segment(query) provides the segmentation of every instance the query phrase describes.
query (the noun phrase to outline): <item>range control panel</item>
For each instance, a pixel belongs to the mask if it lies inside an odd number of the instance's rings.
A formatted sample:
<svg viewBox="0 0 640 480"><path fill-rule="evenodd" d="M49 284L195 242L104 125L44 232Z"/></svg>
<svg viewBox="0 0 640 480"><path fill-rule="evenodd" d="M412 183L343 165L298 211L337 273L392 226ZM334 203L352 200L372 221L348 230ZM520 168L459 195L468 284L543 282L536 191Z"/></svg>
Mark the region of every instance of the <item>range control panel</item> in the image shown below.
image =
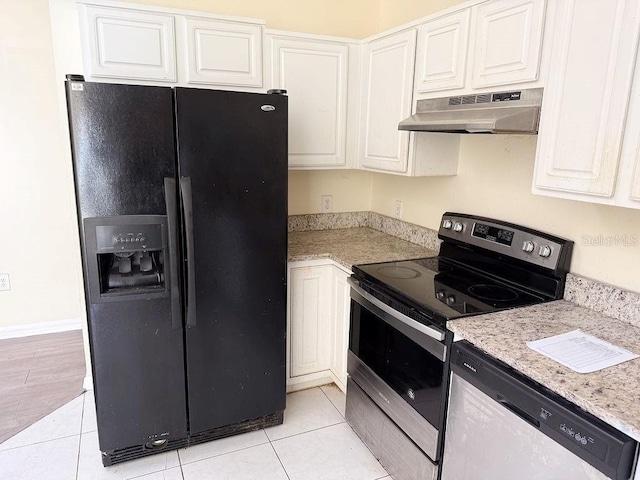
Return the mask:
<svg viewBox="0 0 640 480"><path fill-rule="evenodd" d="M442 218L439 230L439 237L444 240L449 239L489 250L553 270L561 266L567 253L562 250L572 247L573 242L541 232L512 224L501 222L497 220L454 213L445 213Z"/></svg>

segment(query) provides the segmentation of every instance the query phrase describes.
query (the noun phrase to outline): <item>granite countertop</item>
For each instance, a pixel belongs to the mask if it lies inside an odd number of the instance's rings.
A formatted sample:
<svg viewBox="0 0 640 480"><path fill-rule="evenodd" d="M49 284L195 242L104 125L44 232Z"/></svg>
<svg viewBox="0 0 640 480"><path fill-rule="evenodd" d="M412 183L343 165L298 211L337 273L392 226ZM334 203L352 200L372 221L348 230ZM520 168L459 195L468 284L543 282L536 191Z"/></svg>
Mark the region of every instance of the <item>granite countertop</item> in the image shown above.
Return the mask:
<svg viewBox="0 0 640 480"><path fill-rule="evenodd" d="M409 242L368 227L354 228L289 232L288 247L288 261L295 261L312 260L326 258L330 259L349 269L354 265L360 264L411 259L437 255L436 251Z"/></svg>
<svg viewBox="0 0 640 480"><path fill-rule="evenodd" d="M561 300L543 304L455 320L448 322L448 326L452 331L486 352L561 395L621 431L640 441L640 358L633 360L589 374L579 374L530 349L525 342L540 339L578 329L636 353L640 354L640 327L610 317L567 301Z"/></svg>

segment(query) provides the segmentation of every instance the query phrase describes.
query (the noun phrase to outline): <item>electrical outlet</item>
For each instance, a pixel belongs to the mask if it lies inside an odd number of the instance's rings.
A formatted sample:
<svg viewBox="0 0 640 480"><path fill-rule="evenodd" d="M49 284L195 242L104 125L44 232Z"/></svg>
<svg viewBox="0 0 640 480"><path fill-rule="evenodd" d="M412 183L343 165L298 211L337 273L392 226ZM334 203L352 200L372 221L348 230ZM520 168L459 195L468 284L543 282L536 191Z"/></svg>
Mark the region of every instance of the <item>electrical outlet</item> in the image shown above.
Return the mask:
<svg viewBox="0 0 640 480"><path fill-rule="evenodd" d="M2 273L4 274L0 274L0 291L7 291L11 289L10 284L10 278L8 273Z"/></svg>
<svg viewBox="0 0 640 480"><path fill-rule="evenodd" d="M395 207L394 216L397 218L402 218L402 216L403 202L400 200L396 200L395 203Z"/></svg>
<svg viewBox="0 0 640 480"><path fill-rule="evenodd" d="M332 212L332 195L322 195L321 198L321 212L326 213Z"/></svg>

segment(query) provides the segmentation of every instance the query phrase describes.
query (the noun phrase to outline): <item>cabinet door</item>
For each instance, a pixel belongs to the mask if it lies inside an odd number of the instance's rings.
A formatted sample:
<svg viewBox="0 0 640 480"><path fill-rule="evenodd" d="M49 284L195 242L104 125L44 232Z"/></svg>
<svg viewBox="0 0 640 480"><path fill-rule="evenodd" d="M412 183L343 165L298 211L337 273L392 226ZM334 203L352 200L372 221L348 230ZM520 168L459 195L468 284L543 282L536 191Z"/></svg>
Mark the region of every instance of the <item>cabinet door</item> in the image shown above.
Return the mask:
<svg viewBox="0 0 640 480"><path fill-rule="evenodd" d="M330 369L331 289L331 265L323 266L290 268L290 337L291 352L290 375L294 377Z"/></svg>
<svg viewBox="0 0 640 480"><path fill-rule="evenodd" d="M639 0L613 0L609 2L567 0L557 14L558 31L554 33L553 46L548 84L545 88L538 139L534 192L556 196L597 201L609 199L614 193L627 107L629 99L638 32L636 26Z"/></svg>
<svg viewBox="0 0 640 480"><path fill-rule="evenodd" d="M409 132L398 130L398 123L411 114L416 37L416 29L385 37L364 46L363 64L363 91L360 136L360 165L366 169L404 173L408 168L408 154Z"/></svg>
<svg viewBox="0 0 640 480"><path fill-rule="evenodd" d="M622 206L633 208L640 208L640 51L638 51L636 60L634 77L632 83L628 114L625 129L621 158L621 163L616 188L615 203Z"/></svg>
<svg viewBox="0 0 640 480"><path fill-rule="evenodd" d="M188 68L187 79L188 83L197 84L209 84L262 87L262 26L256 25L208 20L204 19L186 18Z"/></svg>
<svg viewBox="0 0 640 480"><path fill-rule="evenodd" d="M496 0L478 6L477 10L475 35L472 74L472 88L478 88L537 80L538 76L544 23L545 0Z"/></svg>
<svg viewBox="0 0 640 480"><path fill-rule="evenodd" d="M349 336L350 316L350 285L346 282L350 274L337 267L332 266L332 299L333 339L332 343L333 349L331 367L332 372L340 383L336 383L341 390L346 391L347 367L347 356Z"/></svg>
<svg viewBox="0 0 640 480"><path fill-rule="evenodd" d="M418 31L415 88L415 93L425 93L433 91L453 89L464 87L467 51L470 10L466 9L456 13L430 21L419 27Z"/></svg>
<svg viewBox="0 0 640 480"><path fill-rule="evenodd" d="M346 165L346 143L348 46L344 44L280 37L271 37L269 41L271 58L271 88L285 88L289 99L289 167L338 167Z"/></svg>
<svg viewBox="0 0 640 480"><path fill-rule="evenodd" d="M632 164L634 173L632 179L629 198L632 202L637 202L634 206L636 208L640 208L640 150L636 150L635 162Z"/></svg>
<svg viewBox="0 0 640 480"><path fill-rule="evenodd" d="M174 82L176 81L175 35L174 19L172 15L154 14L123 9L80 5L81 30L83 37L82 42L85 47L85 65L90 76Z"/></svg>

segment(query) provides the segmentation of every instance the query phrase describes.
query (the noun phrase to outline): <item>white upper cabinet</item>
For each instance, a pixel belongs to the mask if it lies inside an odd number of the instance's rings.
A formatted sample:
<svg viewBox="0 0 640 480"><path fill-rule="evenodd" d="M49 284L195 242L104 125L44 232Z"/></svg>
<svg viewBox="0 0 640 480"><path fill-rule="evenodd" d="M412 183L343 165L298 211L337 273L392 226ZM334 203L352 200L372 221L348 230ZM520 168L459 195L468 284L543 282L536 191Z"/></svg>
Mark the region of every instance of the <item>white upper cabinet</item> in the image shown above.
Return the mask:
<svg viewBox="0 0 640 480"><path fill-rule="evenodd" d="M638 103L638 96L631 97L632 83L637 93L640 74L633 83L633 71L638 45L638 22L640 18L640 0L587 1L565 0L557 5L556 30L553 37L549 79L545 89L538 140L533 193L612 204L627 204L637 186L629 187L638 159L637 130L640 124L634 115L624 130L629 102ZM626 181L627 199L618 198L615 187ZM620 171L626 173L617 180L620 158L624 158L624 166ZM623 139L626 154L622 157Z"/></svg>
<svg viewBox="0 0 640 480"><path fill-rule="evenodd" d="M633 208L640 208L640 50L635 63L635 72L633 80L628 113L625 129L622 152L616 190L614 197L615 204L622 206Z"/></svg>
<svg viewBox="0 0 640 480"><path fill-rule="evenodd" d="M361 111L359 134L359 165L362 169L408 176L435 176L456 174L459 149L459 135L431 133L417 133L398 130L398 123L411 115L411 109L413 98L413 80L416 40L416 30L412 29L378 39L364 45Z"/></svg>
<svg viewBox="0 0 640 480"><path fill-rule="evenodd" d="M216 21L193 18L186 18L187 52L188 61L187 78L188 83L197 84L211 84L262 87L262 26L258 25Z"/></svg>
<svg viewBox="0 0 640 480"><path fill-rule="evenodd" d="M415 92L419 93L460 88L464 88L465 80L470 14L470 9L465 9L453 14L427 22L418 28L415 81Z"/></svg>
<svg viewBox="0 0 640 480"><path fill-rule="evenodd" d="M416 30L412 29L378 39L363 46L363 73L361 115L359 136L360 144L360 166L369 169L402 173L408 171L409 132L398 131L397 127L399 122L411 114L416 37Z"/></svg>
<svg viewBox="0 0 640 480"><path fill-rule="evenodd" d="M267 35L270 64L270 88L286 89L289 100L289 168L338 168L347 166L346 153L349 44L300 37Z"/></svg>
<svg viewBox="0 0 640 480"><path fill-rule="evenodd" d="M213 85L223 88L249 89L262 87L263 81L262 55L263 21L236 17L217 16L204 13L102 0L88 0L92 3L78 3L81 31L81 40L85 73L89 80L111 81L126 79L145 84L157 84L161 82L170 82L180 85Z"/></svg>
<svg viewBox="0 0 640 480"><path fill-rule="evenodd" d="M79 5L82 31L86 73L95 77L107 77L127 79L141 79L165 82L173 82L177 81L174 16L170 15L156 14L89 5Z"/></svg>
<svg viewBox="0 0 640 480"><path fill-rule="evenodd" d="M527 89L538 86L545 21L546 0L490 0L427 21L418 27L415 85L416 99L443 95L442 91L454 90L456 94L474 93L480 90L495 90L501 86L525 84Z"/></svg>
<svg viewBox="0 0 640 480"><path fill-rule="evenodd" d="M476 89L495 86L533 81L537 80L539 68L543 34L545 4L544 0L495 0L478 6L475 21L476 28L473 45L473 58L471 86Z"/></svg>

